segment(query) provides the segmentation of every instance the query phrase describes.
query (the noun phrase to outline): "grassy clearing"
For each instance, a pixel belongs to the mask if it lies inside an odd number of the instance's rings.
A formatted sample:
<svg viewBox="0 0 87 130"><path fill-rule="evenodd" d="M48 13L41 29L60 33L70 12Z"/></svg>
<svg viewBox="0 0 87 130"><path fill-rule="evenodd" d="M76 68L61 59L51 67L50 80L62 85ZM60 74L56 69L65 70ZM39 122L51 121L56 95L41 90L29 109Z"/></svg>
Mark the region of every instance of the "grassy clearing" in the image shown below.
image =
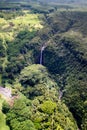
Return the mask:
<svg viewBox="0 0 87 130"><path fill-rule="evenodd" d="M19 32L25 29L32 30L37 30L43 28L43 26L41 24L41 20L39 19L39 15L37 14L32 14L28 11L23 11L24 15L18 16L15 18L8 20L3 19L5 18L0 18L0 38L2 34L5 38L9 39L10 38L11 39Z"/></svg>

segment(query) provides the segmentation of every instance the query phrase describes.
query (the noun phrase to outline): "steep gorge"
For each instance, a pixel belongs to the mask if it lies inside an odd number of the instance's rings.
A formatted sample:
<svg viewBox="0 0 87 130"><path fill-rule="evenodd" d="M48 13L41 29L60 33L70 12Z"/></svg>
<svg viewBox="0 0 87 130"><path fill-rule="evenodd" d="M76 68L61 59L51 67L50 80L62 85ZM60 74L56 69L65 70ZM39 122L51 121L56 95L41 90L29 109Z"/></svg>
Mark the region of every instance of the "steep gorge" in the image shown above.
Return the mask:
<svg viewBox="0 0 87 130"><path fill-rule="evenodd" d="M28 30L23 30L19 32L13 41L7 40L7 53L5 53L8 58L9 63L5 66L4 70L5 71L1 70L2 78L2 83L5 87L8 83L12 88L14 90L20 92L26 96L35 105L33 109L31 103L21 101L24 105L23 107L27 106L31 110L32 107L32 110L30 114L31 118L37 128L41 130L41 128L45 129L45 127L57 128L56 123L60 122L58 128L62 128L67 130L66 126L64 126L66 122L70 121L70 124L72 124L72 127L69 126L72 130L75 123L73 120L72 116L67 115L64 113L64 109L68 113L67 107L63 106L62 112L60 115L59 111L61 111L62 101L67 105L77 121L79 127L83 130L87 127L86 125L86 121L87 93L87 82L86 84L87 76L87 41L86 36L87 32L86 27L87 12L71 12L65 11L67 12L56 12L42 16L42 19L44 19L44 24L43 22L44 28L37 30L30 31ZM54 92L55 83L53 82L54 79L58 86L57 86L60 93L56 97L57 98L61 99L60 103L56 102L55 96L57 91L57 88ZM50 111L46 108L48 104L54 105L51 112L51 118L48 118ZM39 65L31 65L33 64L42 64L47 68L49 73L47 74L47 70ZM18 103L17 101L12 110L16 112L16 108ZM55 123L54 126L49 124L53 118ZM31 119L25 113L24 118ZM56 114L55 113L61 118L59 118L52 116ZM47 90L46 92L48 86L49 86L50 95ZM57 111L55 109L55 101L58 106L56 107ZM64 121L64 125L60 125L62 121ZM41 126L38 125L43 122L45 123ZM31 116L33 111L35 117ZM17 118L16 123L20 123ZM61 91L63 91L63 96L61 100L62 95ZM38 113L40 118L37 120ZM10 109L9 114L12 112ZM45 114L45 120L43 119ZM74 128L77 128L76 124ZM21 113L20 115L19 114L21 120ZM45 48L45 43L47 43ZM15 121L13 117L13 122ZM52 94L53 94L54 93L54 98ZM23 99L18 99L21 100ZM49 100L47 101L44 100ZM15 126L10 126L13 127ZM68 123L67 126L68 127Z"/></svg>
<svg viewBox="0 0 87 130"><path fill-rule="evenodd" d="M87 82L86 84L87 76L87 58L86 54L87 48L86 33L87 33L85 24L85 20L87 17L86 13L84 12L62 12L62 13L54 14L46 16L46 22L48 22L48 25L50 29L50 31L43 33L41 38L45 40L49 41L50 37L52 39L45 49L43 55L43 65L47 67L52 77L58 84L63 92L63 100L68 106L70 110L73 114L77 121L79 127L85 129L84 126L86 127L86 125L82 124L84 118L85 121L86 119L86 113L85 115L86 110L83 112L85 108L85 103L87 99ZM73 24L70 25L70 21L72 21L73 19ZM36 55L38 58L39 53L37 51ZM44 36L46 36L48 37L46 40ZM81 26L80 26L78 25L81 24L83 25ZM82 15L83 19L81 17ZM80 23L79 20L80 18ZM65 23L62 22L64 21ZM50 35L51 33L51 37Z"/></svg>

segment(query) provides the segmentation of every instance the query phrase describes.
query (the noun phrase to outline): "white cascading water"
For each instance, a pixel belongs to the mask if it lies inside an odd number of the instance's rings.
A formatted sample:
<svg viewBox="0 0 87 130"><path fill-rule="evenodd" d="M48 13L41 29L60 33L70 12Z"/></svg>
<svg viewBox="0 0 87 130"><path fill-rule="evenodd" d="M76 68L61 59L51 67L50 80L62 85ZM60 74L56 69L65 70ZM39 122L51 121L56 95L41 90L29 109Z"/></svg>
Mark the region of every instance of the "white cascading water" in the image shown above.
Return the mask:
<svg viewBox="0 0 87 130"><path fill-rule="evenodd" d="M41 48L40 59L40 64L42 64L43 60L43 52L45 48L45 46L42 46Z"/></svg>
<svg viewBox="0 0 87 130"><path fill-rule="evenodd" d="M60 101L63 95L63 93L60 89L59 92L59 99Z"/></svg>

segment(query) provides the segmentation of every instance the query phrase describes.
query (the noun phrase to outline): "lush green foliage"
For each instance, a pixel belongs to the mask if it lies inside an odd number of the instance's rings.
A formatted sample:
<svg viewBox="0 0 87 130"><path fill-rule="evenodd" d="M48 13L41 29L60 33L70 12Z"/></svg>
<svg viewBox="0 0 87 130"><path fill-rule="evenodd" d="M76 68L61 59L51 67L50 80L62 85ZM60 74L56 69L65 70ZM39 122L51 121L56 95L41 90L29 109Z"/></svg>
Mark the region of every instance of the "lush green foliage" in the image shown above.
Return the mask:
<svg viewBox="0 0 87 130"><path fill-rule="evenodd" d="M6 115L2 113L2 105L4 101L1 97L1 94L0 96L0 129L3 130L9 130L9 128L6 124Z"/></svg>
<svg viewBox="0 0 87 130"><path fill-rule="evenodd" d="M0 112L0 129L3 130L9 130L9 128L6 124L5 114L4 116L4 114Z"/></svg>
<svg viewBox="0 0 87 130"><path fill-rule="evenodd" d="M32 66L25 67L21 72L20 77L19 75L19 80L21 84L21 86L19 86L23 89L20 89L16 87L19 84L15 84L14 88L15 90L15 86L18 91L19 91L25 95L25 96L18 94L19 95L19 99L16 99L13 106L11 106L13 107L8 109L4 103L3 108L3 113L4 111L7 117L6 119L8 124L12 130L17 130L22 129L29 130L29 126L31 130L40 130L44 129L48 130L55 129L55 130L61 128L61 130L66 130L70 129L72 130L77 129L77 126L72 115L69 111L67 107L58 99L59 96L58 91L58 87L56 83L50 78L48 72L47 74L46 68L40 65L30 65Z"/></svg>
<svg viewBox="0 0 87 130"><path fill-rule="evenodd" d="M5 86L9 86L12 88L13 94L18 96L14 103L12 107L10 107L6 104L3 104L3 112L7 115L6 119L7 123L12 130L58 130L77 130L77 126L75 120L76 119L78 125L82 130L86 130L87 128L87 82L86 84L87 78L87 27L87 11L76 11L75 8L72 8L66 5L62 6L53 4L49 6L42 3L37 3L35 6L35 2L25 3L20 2L16 10L12 11L13 10L5 11L0 11L0 83ZM43 66L38 64L40 59L41 46L45 45L45 48L43 52ZM7 130L8 128L6 125L5 118L1 112L0 118L2 116L1 122L2 126L5 126ZM18 10L23 7L23 8L31 9L27 11L25 10ZM61 94L60 89L63 93L63 95L59 95ZM12 9L10 4L8 8ZM37 15L37 12L42 13ZM5 7L7 10L7 6L6 4ZM67 104L68 108L64 105ZM72 114L68 111L71 110ZM43 25L41 24L43 20ZM15 8L14 5L12 8Z"/></svg>
<svg viewBox="0 0 87 130"><path fill-rule="evenodd" d="M6 79L10 78L12 79L8 81L11 83L15 76L14 75L20 72L23 67L27 65L25 64L29 64L33 63L34 58L33 57L33 51L32 44L30 42L35 36L35 35L37 32L37 30L42 28L41 21L39 18L40 15L38 14L34 14L29 11L14 11L14 13L11 11L10 10L8 14L6 11L3 11L2 13L1 11L0 26L0 58L1 56L0 65L0 70L1 74L3 71L3 83L5 82L4 79L6 80ZM32 51L31 49L32 47ZM6 12L6 15L5 13Z"/></svg>

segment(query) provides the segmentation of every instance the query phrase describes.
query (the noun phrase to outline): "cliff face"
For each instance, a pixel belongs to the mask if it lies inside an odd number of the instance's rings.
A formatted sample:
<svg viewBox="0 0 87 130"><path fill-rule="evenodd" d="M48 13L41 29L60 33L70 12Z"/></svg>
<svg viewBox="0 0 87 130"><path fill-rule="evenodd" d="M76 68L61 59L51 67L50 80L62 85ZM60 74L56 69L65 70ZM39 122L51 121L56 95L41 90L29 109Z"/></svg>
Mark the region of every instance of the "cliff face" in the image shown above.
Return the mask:
<svg viewBox="0 0 87 130"><path fill-rule="evenodd" d="M53 14L47 17L48 24L50 27L53 34L53 39L50 40L50 44L45 48L44 53L44 62L43 60L44 65L48 68L49 72L54 75L54 78L60 86L64 93L64 100L69 107L72 112L77 120L78 121L78 125L81 126L81 123L84 118L85 114L83 111L85 106L84 105L87 99L87 89L86 91L87 85L86 81L87 79L87 53L86 55L87 50L87 46L86 33L87 33L86 28L86 20L87 16L85 12L65 12L67 13L61 12L63 13L57 13L53 15Z"/></svg>
<svg viewBox="0 0 87 130"><path fill-rule="evenodd" d="M11 90L8 88L6 88L0 87L0 94L6 97L6 98L10 98L11 96Z"/></svg>

